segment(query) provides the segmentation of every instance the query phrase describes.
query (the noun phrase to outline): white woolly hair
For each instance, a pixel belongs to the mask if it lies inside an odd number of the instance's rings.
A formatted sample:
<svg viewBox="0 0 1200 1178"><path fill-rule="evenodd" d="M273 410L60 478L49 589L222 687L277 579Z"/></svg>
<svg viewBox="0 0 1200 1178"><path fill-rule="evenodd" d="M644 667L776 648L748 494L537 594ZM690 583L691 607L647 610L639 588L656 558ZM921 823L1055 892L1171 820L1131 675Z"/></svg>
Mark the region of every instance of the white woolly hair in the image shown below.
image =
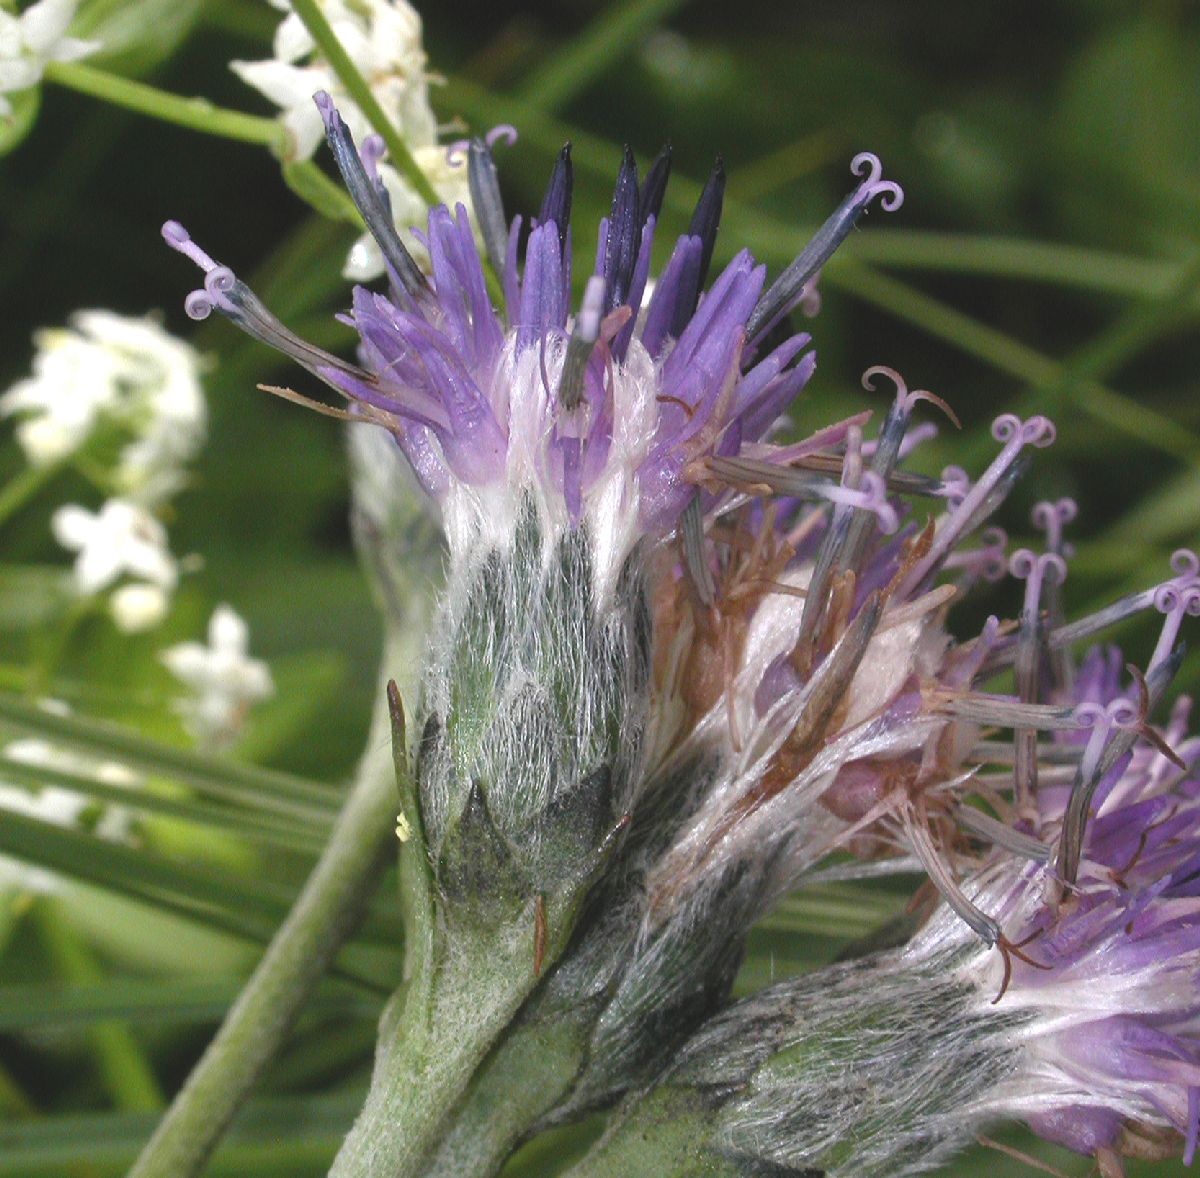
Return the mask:
<svg viewBox="0 0 1200 1178"><path fill-rule="evenodd" d="M493 373L489 398L507 435L506 469L502 481L482 488L454 483L442 505L444 526L453 560L461 560L478 547L504 546L529 503L535 506L548 551L571 526L560 477L548 468L548 446L556 422L561 433L575 427L584 435L588 424L582 408L573 418L555 403L567 348L567 336L548 336L543 345L518 349L516 333L510 333ZM659 376L657 366L640 342L633 340L623 361L609 366L613 401L612 439L602 471L584 492L582 522L593 546L597 599L605 604L615 591L626 560L641 537L640 496L636 473L652 446L658 413Z"/></svg>
<svg viewBox="0 0 1200 1178"><path fill-rule="evenodd" d="M719 880L732 865L763 860L776 850L772 878L764 893L764 908L796 885L799 878L826 854L846 825L818 803L843 765L865 757L896 756L922 748L947 723L943 717L925 716L897 721L886 711L911 675L925 676L934 673L949 641L935 614L900 620L885 610L846 692L846 710L816 756L788 787L722 831L739 800L759 781L810 703L820 677L819 667L803 691L782 698L760 716L753 701L766 668L793 648L804 605L797 597L779 594L766 597L750 621L732 690L724 693L669 759L665 768L703 752L721 765L719 772L697 781L703 792L693 801L693 814L649 878L651 891L671 880L670 890L681 895L704 888L706 879ZM811 565L787 572L781 579L798 589L807 586Z"/></svg>
<svg viewBox="0 0 1200 1178"><path fill-rule="evenodd" d="M833 966L760 992L714 1020L689 1042L669 1083L727 1086L734 1094L717 1115L716 1141L721 1152L748 1165L767 1163L800 1171L813 1167L832 1178L890 1178L933 1170L970 1140L983 1119L974 1111L1017 1071L1019 1057L995 1039L994 1028L1017 1026L1022 1016L977 1010L969 987L955 977L950 958L922 973L904 968L894 954Z"/></svg>
<svg viewBox="0 0 1200 1178"><path fill-rule="evenodd" d="M425 819L434 841L461 809L472 783L482 783L493 819L506 835L536 839L529 822L602 766L612 772L617 806L624 806L637 775L626 771L638 745L645 709L636 632L644 613L643 588L634 560L618 573L612 592L601 600L592 547L585 532L564 530L551 539L542 531L541 503L529 496L509 532L489 545L481 541L451 559L448 584L435 624L423 693L422 712L453 732L435 756L422 756L420 785Z"/></svg>
<svg viewBox="0 0 1200 1178"><path fill-rule="evenodd" d="M676 1073L689 1082L716 1083L719 1076L742 1091L720 1113L720 1144L731 1155L800 1168L814 1165L833 1178L884 1178L932 1171L991 1125L1072 1108L1099 1108L1147 1125L1169 1127L1162 1106L1180 1123L1186 1119L1187 1099L1183 1085L1121 1080L1081 1061L1065 1037L1116 1014L1187 1012L1194 1006L1194 959L1175 968L1152 964L1125 970L1114 959L1115 944L1099 943L1075 965L1045 973L1013 961L1013 975L998 1004L1005 968L1001 951L985 946L945 904L904 949L823 970L767 990L733 1007L690 1040ZM976 904L1016 930L1044 903L1045 870L997 859L964 886Z"/></svg>

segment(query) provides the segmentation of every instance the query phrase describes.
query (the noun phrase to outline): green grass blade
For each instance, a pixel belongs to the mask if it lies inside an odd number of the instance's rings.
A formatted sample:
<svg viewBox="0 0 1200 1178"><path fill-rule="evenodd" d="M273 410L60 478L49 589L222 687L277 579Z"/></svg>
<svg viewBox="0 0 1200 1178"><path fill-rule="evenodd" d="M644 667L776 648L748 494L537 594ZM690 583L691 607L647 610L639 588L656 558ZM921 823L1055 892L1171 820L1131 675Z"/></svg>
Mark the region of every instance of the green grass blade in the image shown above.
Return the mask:
<svg viewBox="0 0 1200 1178"><path fill-rule="evenodd" d="M248 840L311 855L319 854L323 841L321 835L329 830L330 821L314 819L305 824L255 812L208 804L186 797L163 796L142 785L134 787L114 785L91 776L42 767L0 754L0 780L33 788L56 786L102 802L115 804L134 812L175 819L237 835Z"/></svg>
<svg viewBox="0 0 1200 1178"><path fill-rule="evenodd" d="M853 256L863 261L892 268L1017 280L1077 290L1137 298L1159 299L1177 286L1187 267L1175 259L1140 258L1071 244L982 235L892 228L884 232L856 236L847 247ZM1200 307L1200 299L1194 294L1189 302L1193 309Z"/></svg>
<svg viewBox="0 0 1200 1178"><path fill-rule="evenodd" d="M160 1110L165 1102L152 1065L142 1044L122 1020L110 1018L94 1020L86 1026L84 1034L97 1072L116 1107L124 1111ZM102 975L102 970L91 949L70 920L65 904L52 897L43 897L34 908L33 915L40 937L57 974L67 982L81 984L96 982Z"/></svg>
<svg viewBox="0 0 1200 1178"><path fill-rule="evenodd" d="M17 696L0 693L0 718L23 730L104 757L119 760L140 771L166 776L195 789L198 793L305 820L328 821L340 800L339 790L291 775L167 745L118 725L74 715L63 716L51 713Z"/></svg>
<svg viewBox="0 0 1200 1178"><path fill-rule="evenodd" d="M219 1022L240 991L245 979L196 977L136 978L109 978L82 985L24 985L0 987L0 1031L5 1033L46 1027L63 1028L87 1025L98 1020L121 1019L133 1023L172 1025ZM377 998L357 992L329 988L317 995L309 1009L315 1014L342 1019L375 1019L381 1007Z"/></svg>
<svg viewBox="0 0 1200 1178"><path fill-rule="evenodd" d="M1040 388L1062 386L1067 381L1064 366L1012 337L896 279L847 258L836 265L830 264L825 275L826 284L847 291L1007 374ZM1192 465L1200 461L1200 437L1150 408L1091 379L1073 384L1072 404L1082 412L1143 443Z"/></svg>
<svg viewBox="0 0 1200 1178"><path fill-rule="evenodd" d="M256 940L266 940L293 903L297 889L287 884L196 863L183 863L145 849L101 839L83 831L60 826L6 811L0 819L0 852L64 875L189 915L205 912L224 918L223 929ZM358 935L360 940L388 947L401 944L401 923L390 902L374 904Z"/></svg>
<svg viewBox="0 0 1200 1178"><path fill-rule="evenodd" d="M758 928L768 932L815 935L847 940L866 936L903 911L908 898L905 894L844 885L821 885L799 891L788 897L767 917L758 923Z"/></svg>
<svg viewBox="0 0 1200 1178"><path fill-rule="evenodd" d="M293 891L285 886L246 876L232 877L228 871L170 860L153 852L97 838L90 834L6 811L0 819L0 852L57 872L68 877L101 886L135 898L176 902L183 910L214 908L235 916L250 936L266 936L288 909Z"/></svg>
<svg viewBox="0 0 1200 1178"><path fill-rule="evenodd" d="M321 1174L361 1104L362 1092L351 1091L331 1096L301 1096L255 1102L246 1108L205 1174L263 1178L268 1175ZM33 1121L0 1125L0 1176L7 1178L61 1178L65 1174L85 1174L90 1178L123 1175L154 1128L156 1117L143 1114L61 1115Z"/></svg>

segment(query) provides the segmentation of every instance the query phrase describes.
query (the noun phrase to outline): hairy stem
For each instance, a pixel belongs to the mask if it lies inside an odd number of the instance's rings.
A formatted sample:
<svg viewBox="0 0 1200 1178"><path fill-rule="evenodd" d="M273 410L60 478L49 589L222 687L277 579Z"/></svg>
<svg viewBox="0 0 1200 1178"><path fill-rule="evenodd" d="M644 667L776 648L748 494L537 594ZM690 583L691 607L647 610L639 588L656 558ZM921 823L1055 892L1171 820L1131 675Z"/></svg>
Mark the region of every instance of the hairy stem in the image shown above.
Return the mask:
<svg viewBox="0 0 1200 1178"><path fill-rule="evenodd" d="M486 1178L499 1172L511 1154L527 1138L538 1121L568 1095L585 1061L590 1026L574 1025L579 1021L566 1018L559 1022L518 1026L502 1041L479 1070L421 1173L422 1178Z"/></svg>
<svg viewBox="0 0 1200 1178"><path fill-rule="evenodd" d="M130 1178L187 1178L199 1174L242 1102L278 1049L330 963L357 923L364 906L394 852L393 825L397 802L387 711L381 694L358 775L325 849L294 906L214 1038L131 1171Z"/></svg>
<svg viewBox="0 0 1200 1178"><path fill-rule="evenodd" d="M493 1045L537 983L534 967L535 916L532 907L524 919L500 925L488 937L476 940L473 953L441 953L425 967L419 964L406 986L393 999L383 1015L371 1087L364 1108L334 1162L329 1178L408 1178L421 1173L443 1134L445 1124Z"/></svg>
<svg viewBox="0 0 1200 1178"><path fill-rule="evenodd" d="M0 525L5 523L31 500L59 473L63 465L60 460L42 465L32 465L25 468L0 490Z"/></svg>
<svg viewBox="0 0 1200 1178"><path fill-rule="evenodd" d="M757 1172L742 1163L724 1159L712 1149L713 1117L701 1098L691 1091L654 1091L627 1119L621 1121L577 1163L566 1172L565 1178L677 1178L733 1178Z"/></svg>

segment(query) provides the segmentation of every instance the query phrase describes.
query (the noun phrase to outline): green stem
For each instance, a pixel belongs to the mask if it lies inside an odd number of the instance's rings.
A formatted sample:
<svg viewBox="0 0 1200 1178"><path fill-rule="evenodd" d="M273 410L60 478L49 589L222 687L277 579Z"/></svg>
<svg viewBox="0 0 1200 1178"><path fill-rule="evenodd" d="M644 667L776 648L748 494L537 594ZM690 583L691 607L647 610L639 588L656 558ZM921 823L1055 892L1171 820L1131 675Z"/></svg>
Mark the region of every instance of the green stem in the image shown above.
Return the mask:
<svg viewBox="0 0 1200 1178"><path fill-rule="evenodd" d="M397 802L387 711L380 699L357 778L326 847L293 908L213 1040L130 1173L130 1178L189 1178L200 1173L237 1110L281 1044L337 952L358 922L366 901L394 853L393 823Z"/></svg>
<svg viewBox="0 0 1200 1178"><path fill-rule="evenodd" d="M266 146L281 154L285 141L285 134L276 120L220 108L205 99L180 96L128 78L79 63L54 62L47 65L44 76L47 80L108 103L199 132L243 142Z"/></svg>
<svg viewBox="0 0 1200 1178"><path fill-rule="evenodd" d="M1055 417L1064 411L1063 401L1136 437L1139 428L1171 439L1182 426L1108 389L1099 383L1189 317L1200 279L1200 256L1186 264L1177 281L1157 298L1134 301L1107 328L1067 357L1060 366L1052 384L1033 383L1013 410L1020 417L1039 411ZM970 470L975 463L985 460L994 449L990 438L966 442L960 464ZM1200 460L1200 449L1190 456L1193 466ZM1181 446L1180 457L1187 457Z"/></svg>
<svg viewBox="0 0 1200 1178"><path fill-rule="evenodd" d="M0 525L4 524L17 512L35 497L39 491L49 483L62 468L62 462L54 462L42 465L32 465L25 468L0 490Z"/></svg>
<svg viewBox="0 0 1200 1178"><path fill-rule="evenodd" d="M28 668L25 693L33 698L46 694L47 685L52 681L72 641L88 618L99 611L100 599L88 596L73 600L53 630L44 630L36 644L34 657Z"/></svg>
<svg viewBox="0 0 1200 1178"><path fill-rule="evenodd" d="M521 1024L510 1030L479 1070L431 1156L420 1171L421 1178L487 1178L498 1173L520 1143L528 1137L533 1126L568 1095L586 1061L595 1011L581 1007L573 1019L569 1013L543 1023Z"/></svg>
<svg viewBox="0 0 1200 1178"><path fill-rule="evenodd" d="M338 39L316 0L292 0L292 6L349 95L367 117L373 128L384 140L392 163L409 181L418 194L431 206L440 203L440 199L374 95L367 82Z"/></svg>
<svg viewBox="0 0 1200 1178"><path fill-rule="evenodd" d="M895 268L982 275L1136 298L1161 298L1180 282L1187 265L1174 259L1142 258L1063 243L983 235L889 228L853 235L837 255ZM591 177L598 191L611 191L611 144L579 127L549 116L540 104L492 91L462 76L452 76L437 96L442 107L476 121L507 119L519 125L523 141L550 155L568 139L575 145L576 182ZM735 218L740 233L753 232L762 258L789 261L807 242L810 228L746 208L743 171L739 171L726 203L736 196ZM667 203L678 224L686 225L700 186L676 173L668 187ZM1194 295L1189 307L1200 308L1200 296ZM758 186L752 174L751 188Z"/></svg>
<svg viewBox="0 0 1200 1178"><path fill-rule="evenodd" d="M88 1045L95 1058L104 1085L119 1110L130 1112L159 1110L164 1104L163 1094L143 1049L125 1023L114 1020L99 1020L88 1027L85 1033ZM33 908L39 933L58 975L72 984L89 984L99 982L104 976L91 951L71 922L64 906L54 899L43 899Z"/></svg>
<svg viewBox="0 0 1200 1178"><path fill-rule="evenodd" d="M329 1178L407 1178L418 1174L442 1138L445 1125L489 1051L539 981L533 969L535 919L532 908L512 923L503 920L492 930L480 930L470 952L437 953L435 961L421 951L415 974L384 1010L370 1091L363 1109L334 1162Z"/></svg>
<svg viewBox="0 0 1200 1178"><path fill-rule="evenodd" d="M989 363L996 368L1042 388L1060 385L1064 378L1064 366L1015 339L895 279L847 258L827 268L825 283L844 290ZM1148 407L1134 402L1094 380L1083 380L1074 386L1073 403L1077 409L1160 451L1194 464L1200 454L1200 437Z"/></svg>
<svg viewBox="0 0 1200 1178"><path fill-rule="evenodd" d="M885 231L854 238L851 244L855 258L894 268L924 270L940 273L977 274L1122 296L1157 298L1178 282L1184 267L1175 259L1142 258L1069 244L973 234L889 228ZM1191 305L1194 310L1200 304L1194 297Z"/></svg>

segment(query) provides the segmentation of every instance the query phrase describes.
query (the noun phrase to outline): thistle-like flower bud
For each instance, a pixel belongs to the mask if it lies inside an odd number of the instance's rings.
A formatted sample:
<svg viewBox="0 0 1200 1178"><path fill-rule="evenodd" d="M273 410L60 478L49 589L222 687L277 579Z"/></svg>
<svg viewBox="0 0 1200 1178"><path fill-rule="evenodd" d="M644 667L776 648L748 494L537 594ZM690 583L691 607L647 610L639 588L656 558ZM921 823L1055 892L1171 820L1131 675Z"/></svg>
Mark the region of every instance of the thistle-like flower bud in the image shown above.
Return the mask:
<svg viewBox="0 0 1200 1178"><path fill-rule="evenodd" d="M1099 960L1129 962L1143 1014L1179 1015L1149 976L1166 954L1192 960L1191 926L1173 949L1174 913L1151 884L1138 893L1156 949L1124 954L1096 936L1136 938L1143 912L1126 904L1127 865L1106 860L1087 819L1125 768L1175 667L1174 636L1195 605L1195 560L1171 582L1072 625L1062 621L1065 503L1040 511L1049 551L1005 556L1003 534L984 527L1053 427L1044 417L996 419L999 454L975 482L951 468L939 480L904 471L901 461L933 428L912 422L918 404L947 405L880 368L897 393L875 437L860 414L786 446L767 438L815 368L807 333L789 333L785 318L872 200L893 210L903 195L866 153L851 164L861 181L774 285L744 250L706 287L725 184L719 164L648 299L651 249L670 157L662 156L642 183L627 151L579 309L572 315L571 153L564 147L521 256L521 219L506 223L488 144L469 144L471 202L503 308L496 307L464 207L429 213L427 278L395 231L375 137L358 146L326 94L316 98L334 159L387 264L388 292L354 291L349 321L361 337L356 364L314 348L279 324L246 286L169 222L163 236L206 273L185 306L198 319L217 309L257 339L279 348L346 400L347 409L310 405L381 433L389 465L402 454L442 525L447 555L410 759L394 695L408 927L402 1040L396 1007L386 1015L371 1098L334 1171L461 1173L497 1165L521 1136L641 1089L728 994L749 924L838 850L856 859L841 871L923 867L948 905L905 952L827 975L829 1017L806 981L733 1009L699 1032L630 1123L667 1134L667 1147L739 1173L815 1166L847 1174L892 1173L949 1149L980 1122L996 1115L1075 1116L1076 1107L1111 1109L1141 1125L1179 1124L1177 1101L1118 1097L1097 1079L1096 1098L1019 1103L999 1079L1023 1076L1033 1039L1070 1046L1033 996L1054 991L1040 974ZM1154 605L1165 615L1162 641L1131 699L1075 695L1070 645L1128 613ZM976 581L1009 570L1026 581L1020 620L955 643L943 622L950 603ZM360 477L359 516L386 531L386 499ZM1031 933L1052 946L1065 937L1053 963L1023 951ZM880 1087L877 1112L864 1114L859 1076ZM905 1027L948 1042L935 1060ZM982 690L1011 665L1015 692ZM946 506L923 523L907 503ZM1013 731L1012 743L981 739L983 729ZM959 1071L988 1078L987 1099ZM872 1035L894 1046L868 1059Z"/></svg>
<svg viewBox="0 0 1200 1178"><path fill-rule="evenodd" d="M422 704L426 716L418 750L416 773L423 822L438 886L449 910L462 903L490 920L508 904L526 904L533 896L575 892L594 875L602 851L631 800L645 700L646 665L644 591L632 566L604 606L597 599L591 550L586 534L567 530L548 550L531 503L510 541L453 563L446 597L436 622Z"/></svg>
<svg viewBox="0 0 1200 1178"><path fill-rule="evenodd" d="M784 318L809 293L815 275L873 200L896 209L903 196L868 153L853 159L860 181L795 263L764 294L765 268L742 250L705 290L722 206L725 174L719 164L648 298L651 250L670 158L662 155L642 183L631 152L620 167L610 215L600 224L594 268L577 313L571 315L571 160L564 147L520 261L520 218L507 225L487 144L469 145L470 189L487 256L505 297L496 309L465 210L433 209L425 238L432 274L427 279L396 232L380 170L382 144L371 136L360 147L326 94L316 100L333 156L387 264L388 293L355 289L349 320L361 336L357 364L327 354L289 333L230 270L211 259L175 222L163 227L167 242L206 272L185 306L197 318L217 309L260 341L275 345L347 400L349 409L321 411L379 427L406 460L440 517L448 554L446 588L438 608L418 717L412 797L399 833L408 840L416 972L442 952L489 958L494 976L516 968L515 945L524 947L527 991L566 946L580 904L609 856L622 852L591 909L594 918L615 900L611 934L618 949L594 983L607 993L630 948L642 946L642 881L679 823L650 817L691 796L675 761L668 771L651 759L646 733L671 748L670 722L653 719L649 686L657 596L694 591L713 605L709 538L740 491L708 463L786 461L807 451L770 446L763 439L814 371L809 335L787 331ZM800 494L849 512L855 546L866 544L865 520L896 527L885 475L874 468L841 481L819 472ZM734 943L709 990L723 996L741 949ZM659 941L689 959L697 942L679 926ZM811 448L836 447L848 436L846 424L818 434ZM622 1063L600 1089L627 1082L631 1067ZM629 1055L618 1034L611 1055ZM641 1000L626 1004L638 1021Z"/></svg>
<svg viewBox="0 0 1200 1178"><path fill-rule="evenodd" d="M644 308L651 250L669 158L664 156L641 184L632 154L626 153L580 310L571 316L570 155L564 148L519 266L519 217L507 230L489 149L481 140L470 145L471 191L488 258L499 272L507 313L495 309L465 210L433 209L426 238L433 278L426 278L397 234L379 174L382 144L369 136L360 149L327 94L315 99L335 161L388 263L388 295L355 289L351 321L360 334L359 363L350 364L301 341L275 320L231 271L213 261L173 222L163 229L168 242L206 271L204 288L188 297L188 312L201 318L215 308L260 340L277 346L349 401L349 411L324 410L383 427L438 510L449 553L447 582L424 684L417 766L422 825L441 895L490 912L501 897L540 904L589 880L610 837L646 782L637 761L647 715L648 585L664 569L661 542L675 532L695 539L711 521L721 495L704 492L704 461L775 453L758 442L813 372L808 334L792 334L772 348L764 339L874 198L896 208L902 196L869 154L853 161L862 180L802 257L764 296L765 269L742 251L704 294L725 182L719 167ZM881 479L872 472L865 492L818 479L818 493L850 504L873 495L871 510L890 513Z"/></svg>
<svg viewBox="0 0 1200 1178"><path fill-rule="evenodd" d="M990 952L949 903L938 909L910 944L899 951L841 964L764 991L712 1020L692 1038L652 1093L636 1102L579 1176L613 1166L634 1140L662 1173L685 1157L715 1174L820 1172L830 1176L901 1175L929 1170L992 1124L1021 1118L1039 1135L1097 1159L1105 1175L1121 1174L1120 1157L1169 1157L1181 1151L1190 1163L1200 1130L1200 1037L1194 1001L1200 979L1200 903L1195 894L1200 850L1200 784L1193 769L1200 742L1185 735L1190 701L1181 700L1166 731L1120 755L1098 781L1074 886L1064 890L1052 862L1027 862L1001 850L961 886L976 906L991 913L1008 934L1000 953ZM1112 656L1095 653L1080 668L1079 713L1092 721L1088 744L1103 727L1131 722L1139 710L1118 689ZM1033 824L1041 838L1062 839L1073 791L1052 785L1039 790ZM1087 760L1087 744L1062 741Z"/></svg>

